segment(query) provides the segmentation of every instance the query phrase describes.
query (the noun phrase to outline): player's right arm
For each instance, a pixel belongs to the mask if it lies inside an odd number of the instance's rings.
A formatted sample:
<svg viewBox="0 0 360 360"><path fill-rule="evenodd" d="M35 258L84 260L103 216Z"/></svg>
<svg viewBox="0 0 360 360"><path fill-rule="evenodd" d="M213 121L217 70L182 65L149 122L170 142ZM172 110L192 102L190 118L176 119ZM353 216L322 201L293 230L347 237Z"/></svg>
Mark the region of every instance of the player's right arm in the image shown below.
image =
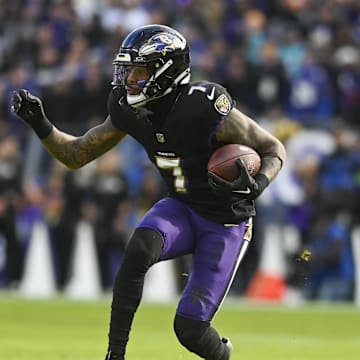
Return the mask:
<svg viewBox="0 0 360 360"><path fill-rule="evenodd" d="M54 127L48 136L41 140L46 149L58 160L60 161L68 167L74 169L79 168L97 158L112 148L121 141L127 134L114 127L109 116L108 116L103 124L97 126L91 129L83 135L79 137L75 137L69 134L63 132Z"/></svg>
<svg viewBox="0 0 360 360"><path fill-rule="evenodd" d="M97 126L91 129L81 136L77 137L61 131L54 126L47 118L44 111L41 100L31 94L26 90L21 90L13 93L12 102L11 110L15 113L35 131L45 148L58 160L68 167L74 169L79 168L97 158L112 148L126 136L126 133L113 126L110 116L107 117L103 124Z"/></svg>

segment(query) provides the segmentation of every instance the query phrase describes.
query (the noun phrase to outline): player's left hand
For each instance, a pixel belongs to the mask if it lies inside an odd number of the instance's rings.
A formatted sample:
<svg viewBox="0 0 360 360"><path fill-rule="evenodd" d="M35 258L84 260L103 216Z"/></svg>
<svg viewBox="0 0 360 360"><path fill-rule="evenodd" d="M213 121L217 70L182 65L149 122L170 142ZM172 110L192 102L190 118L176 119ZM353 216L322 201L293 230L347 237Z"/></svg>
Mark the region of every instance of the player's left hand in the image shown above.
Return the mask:
<svg viewBox="0 0 360 360"><path fill-rule="evenodd" d="M213 189L215 193L221 196L227 196L232 198L236 198L253 200L257 198L262 192L268 184L269 182L265 175L261 174L258 175L254 178L251 176L244 162L241 159L237 160L237 164L240 170L240 174L238 178L231 182L223 179L218 176L212 172L208 172L208 180L209 186Z"/></svg>

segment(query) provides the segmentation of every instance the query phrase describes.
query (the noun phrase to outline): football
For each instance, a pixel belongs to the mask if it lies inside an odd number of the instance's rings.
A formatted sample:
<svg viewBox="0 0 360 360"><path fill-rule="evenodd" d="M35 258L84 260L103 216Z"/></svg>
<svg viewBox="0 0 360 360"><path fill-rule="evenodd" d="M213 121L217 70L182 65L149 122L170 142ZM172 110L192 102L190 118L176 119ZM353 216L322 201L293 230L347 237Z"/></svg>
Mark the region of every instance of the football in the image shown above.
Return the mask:
<svg viewBox="0 0 360 360"><path fill-rule="evenodd" d="M224 179L228 181L233 181L240 176L240 170L236 162L237 158L243 160L246 165L249 172L253 177L257 174L260 168L261 164L261 157L255 150L250 147L244 145L236 144L227 144L217 149L211 156L208 163L208 171L209 171Z"/></svg>

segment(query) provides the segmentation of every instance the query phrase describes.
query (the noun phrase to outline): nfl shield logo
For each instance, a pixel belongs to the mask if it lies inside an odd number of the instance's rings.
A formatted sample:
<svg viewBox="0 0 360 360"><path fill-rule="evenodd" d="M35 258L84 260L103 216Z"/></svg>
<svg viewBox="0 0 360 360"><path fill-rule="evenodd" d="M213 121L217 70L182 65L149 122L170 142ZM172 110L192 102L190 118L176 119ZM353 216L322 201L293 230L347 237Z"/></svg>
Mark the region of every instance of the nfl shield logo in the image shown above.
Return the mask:
<svg viewBox="0 0 360 360"><path fill-rule="evenodd" d="M159 143L165 143L166 139L165 141L165 135L162 133L156 133L155 136L156 134L156 138Z"/></svg>

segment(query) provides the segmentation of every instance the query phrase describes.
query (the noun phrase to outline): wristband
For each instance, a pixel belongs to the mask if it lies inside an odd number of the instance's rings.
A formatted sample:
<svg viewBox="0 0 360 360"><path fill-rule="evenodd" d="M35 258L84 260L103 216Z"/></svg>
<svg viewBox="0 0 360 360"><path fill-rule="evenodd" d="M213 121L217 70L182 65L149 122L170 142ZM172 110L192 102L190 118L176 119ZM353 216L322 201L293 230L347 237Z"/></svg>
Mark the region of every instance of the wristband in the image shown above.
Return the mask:
<svg viewBox="0 0 360 360"><path fill-rule="evenodd" d="M254 178L258 186L258 195L260 195L269 184L269 180L265 174L259 173L259 174L254 177L256 178Z"/></svg>
<svg viewBox="0 0 360 360"><path fill-rule="evenodd" d="M53 124L45 117L43 117L40 122L35 125L32 125L32 127L37 136L42 140L49 136L53 128Z"/></svg>

